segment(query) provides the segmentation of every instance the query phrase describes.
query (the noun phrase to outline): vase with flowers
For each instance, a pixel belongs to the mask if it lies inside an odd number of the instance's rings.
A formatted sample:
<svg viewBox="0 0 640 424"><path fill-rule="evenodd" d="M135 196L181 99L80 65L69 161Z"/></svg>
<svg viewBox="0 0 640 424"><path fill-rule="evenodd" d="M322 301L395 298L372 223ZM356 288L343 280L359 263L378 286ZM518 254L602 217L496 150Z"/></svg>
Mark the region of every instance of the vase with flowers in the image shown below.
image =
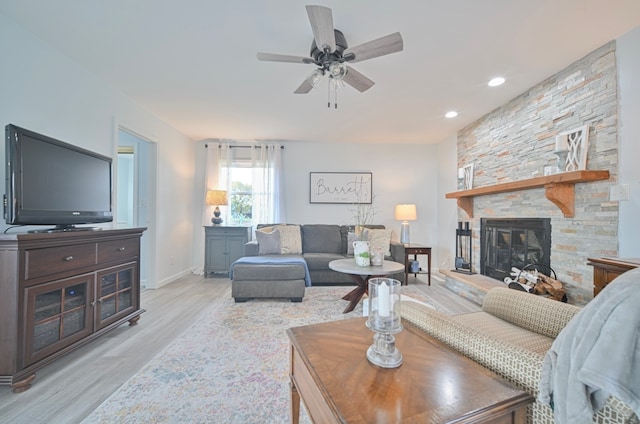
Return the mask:
<svg viewBox="0 0 640 424"><path fill-rule="evenodd" d="M364 239L363 231L366 225L370 224L375 214L375 209L373 206L373 195L370 203L356 203L352 205L351 211L355 222L352 243L355 262L361 266L370 266L370 247L369 242Z"/></svg>
<svg viewBox="0 0 640 424"><path fill-rule="evenodd" d="M371 223L376 213L373 203L375 196L372 195L371 199L371 203L360 203L360 202L352 204L351 212L355 223L354 228L354 240L361 241L363 236L363 231L367 225Z"/></svg>

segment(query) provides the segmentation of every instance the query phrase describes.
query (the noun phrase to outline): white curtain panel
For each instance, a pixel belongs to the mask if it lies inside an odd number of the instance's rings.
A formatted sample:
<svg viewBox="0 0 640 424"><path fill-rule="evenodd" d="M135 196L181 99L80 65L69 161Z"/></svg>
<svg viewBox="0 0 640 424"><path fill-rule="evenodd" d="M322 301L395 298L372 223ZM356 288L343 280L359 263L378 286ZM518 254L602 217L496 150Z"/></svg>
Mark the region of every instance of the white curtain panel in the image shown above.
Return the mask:
<svg viewBox="0 0 640 424"><path fill-rule="evenodd" d="M282 159L281 146L276 144L261 144L252 146L252 158L253 177L252 186L253 190L252 197L253 201L252 208L252 224L255 228L259 223L284 223L286 219L284 215L284 202L282 188L281 170Z"/></svg>
<svg viewBox="0 0 640 424"><path fill-rule="evenodd" d="M200 208L202 212L202 225L211 225L211 219L213 215L214 206L206 205L205 199L207 191L211 189L226 189L225 173L223 170L224 158L229 158L229 148L228 144L212 142L208 142L206 150L206 159L204 189L200 197ZM197 261L193 271L194 274L204 275L204 251L202 250L200 255L196 255Z"/></svg>
<svg viewBox="0 0 640 424"><path fill-rule="evenodd" d="M229 183L230 179L228 173L229 168L228 164L231 164L231 150L228 143L208 143L205 173L205 191L201 196L203 215L203 225L210 225L214 207L206 205L205 200L207 190L230 190ZM226 221L228 214L228 206L225 210L223 219Z"/></svg>

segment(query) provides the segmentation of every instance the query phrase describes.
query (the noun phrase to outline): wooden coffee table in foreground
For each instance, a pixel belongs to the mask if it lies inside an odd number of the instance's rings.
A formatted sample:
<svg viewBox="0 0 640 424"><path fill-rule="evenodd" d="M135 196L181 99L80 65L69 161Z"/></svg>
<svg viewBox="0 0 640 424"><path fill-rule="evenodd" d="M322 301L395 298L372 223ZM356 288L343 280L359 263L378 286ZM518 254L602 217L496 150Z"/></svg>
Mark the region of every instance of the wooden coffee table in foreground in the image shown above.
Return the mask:
<svg viewBox="0 0 640 424"><path fill-rule="evenodd" d="M528 393L514 387L496 374L458 353L406 323L403 331L396 335L396 345L403 355L403 363L399 368L391 369L380 368L368 362L365 352L372 342L373 333L365 327L365 317L287 329L291 344L291 423L299 423L300 402L301 398L314 423L324 423L525 423L526 406L534 400Z"/></svg>

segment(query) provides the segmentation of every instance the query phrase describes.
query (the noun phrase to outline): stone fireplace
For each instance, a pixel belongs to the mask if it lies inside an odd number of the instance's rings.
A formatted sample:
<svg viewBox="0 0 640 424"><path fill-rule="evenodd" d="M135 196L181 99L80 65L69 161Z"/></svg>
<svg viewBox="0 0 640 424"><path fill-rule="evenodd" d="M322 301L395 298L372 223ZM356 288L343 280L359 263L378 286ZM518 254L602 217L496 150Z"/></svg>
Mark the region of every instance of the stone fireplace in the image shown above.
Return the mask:
<svg viewBox="0 0 640 424"><path fill-rule="evenodd" d="M618 203L609 199L609 186L618 179L618 102L615 42L610 42L459 131L457 139L457 168L473 164L473 200L459 202L457 221L468 221L473 234L473 269L479 273L485 262L480 249L484 242L481 218L509 220L513 217L532 217L550 220L549 228L550 264L567 291L569 303L584 304L593 297L593 269L588 264L588 258L614 256L618 255ZM566 203L564 197L566 186L562 180L551 187L532 187L516 191L484 192L485 188L498 185L516 184L541 177L558 162L554 152L556 135L585 125L589 127L587 161L587 170L608 171L611 176L605 180L576 183ZM511 245L531 233L515 228L506 233L499 232L491 233L495 243L508 238ZM535 247L508 253L508 257L525 258L521 263L538 255ZM493 268L505 268L496 253ZM558 194L563 194L562 202L558 202ZM569 211L564 206L568 203L572 205Z"/></svg>
<svg viewBox="0 0 640 424"><path fill-rule="evenodd" d="M542 272L547 274L550 266L551 246L551 220L547 218L481 218L480 223L480 273L499 280L509 277L512 267L522 269L528 265L539 265Z"/></svg>

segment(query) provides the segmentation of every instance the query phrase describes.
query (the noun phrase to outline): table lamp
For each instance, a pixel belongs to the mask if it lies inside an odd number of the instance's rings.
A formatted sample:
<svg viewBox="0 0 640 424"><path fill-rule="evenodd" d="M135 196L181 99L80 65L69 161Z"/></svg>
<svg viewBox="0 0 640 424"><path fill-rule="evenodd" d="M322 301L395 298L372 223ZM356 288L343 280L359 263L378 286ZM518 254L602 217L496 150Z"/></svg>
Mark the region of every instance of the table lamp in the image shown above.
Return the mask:
<svg viewBox="0 0 640 424"><path fill-rule="evenodd" d="M417 219L417 213L415 204L400 204L395 206L395 219L402 221L401 228L400 242L403 244L410 244L410 229L408 221Z"/></svg>
<svg viewBox="0 0 640 424"><path fill-rule="evenodd" d="M224 206L228 205L227 194L226 190L208 190L207 192L205 201L207 205L215 205L212 220L211 220L214 225L220 225L224 220L220 217L221 213L219 206Z"/></svg>

